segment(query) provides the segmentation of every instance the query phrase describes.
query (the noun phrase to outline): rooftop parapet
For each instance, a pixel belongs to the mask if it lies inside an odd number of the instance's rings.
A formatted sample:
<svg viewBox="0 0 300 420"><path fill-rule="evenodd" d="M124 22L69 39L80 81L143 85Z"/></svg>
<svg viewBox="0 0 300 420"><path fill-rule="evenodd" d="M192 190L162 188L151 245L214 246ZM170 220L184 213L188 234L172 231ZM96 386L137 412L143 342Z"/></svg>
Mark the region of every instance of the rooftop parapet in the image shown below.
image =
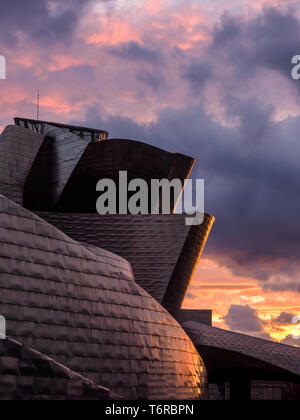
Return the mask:
<svg viewBox="0 0 300 420"><path fill-rule="evenodd" d="M107 140L109 135L108 131L102 130L89 128L69 125L52 122L43 121L17 117L14 119L15 125L30 129L38 133L44 134L45 126L49 125L58 128L67 130L85 140L88 142L97 142Z"/></svg>

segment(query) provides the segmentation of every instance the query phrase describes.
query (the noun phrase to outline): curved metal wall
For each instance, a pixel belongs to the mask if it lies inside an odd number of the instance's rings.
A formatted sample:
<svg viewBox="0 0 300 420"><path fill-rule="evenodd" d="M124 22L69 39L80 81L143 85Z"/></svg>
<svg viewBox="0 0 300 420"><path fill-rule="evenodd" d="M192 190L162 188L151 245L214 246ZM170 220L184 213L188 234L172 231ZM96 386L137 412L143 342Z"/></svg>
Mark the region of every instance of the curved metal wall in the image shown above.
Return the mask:
<svg viewBox="0 0 300 420"><path fill-rule="evenodd" d="M15 126L7 126L0 136L0 192L4 194L12 200L20 204L23 204L23 188L33 163L44 140L44 135L35 133L31 130Z"/></svg>
<svg viewBox="0 0 300 420"><path fill-rule="evenodd" d="M205 214L203 223L200 225L190 226L187 237L169 282L168 281L168 286L161 304L174 316L176 316L181 307L196 269L210 233L215 219L212 215Z"/></svg>
<svg viewBox="0 0 300 420"><path fill-rule="evenodd" d="M202 398L206 396L207 375L203 362L190 340L178 323L149 295L135 283L130 265L120 257L100 249L87 249L44 221L23 208L0 195L0 311L7 319L8 335L50 357L71 369L125 397L133 399L187 399Z"/></svg>

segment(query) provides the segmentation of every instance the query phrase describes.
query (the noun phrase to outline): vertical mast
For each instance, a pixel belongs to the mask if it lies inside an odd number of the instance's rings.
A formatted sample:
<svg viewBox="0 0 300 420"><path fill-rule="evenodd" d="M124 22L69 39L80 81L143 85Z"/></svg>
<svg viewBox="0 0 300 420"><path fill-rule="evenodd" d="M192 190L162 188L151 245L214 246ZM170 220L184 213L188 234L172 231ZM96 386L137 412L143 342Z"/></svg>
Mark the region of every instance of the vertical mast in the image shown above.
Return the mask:
<svg viewBox="0 0 300 420"><path fill-rule="evenodd" d="M40 105L40 92L38 88L37 99L37 121L39 120L39 116L40 110L39 111Z"/></svg>

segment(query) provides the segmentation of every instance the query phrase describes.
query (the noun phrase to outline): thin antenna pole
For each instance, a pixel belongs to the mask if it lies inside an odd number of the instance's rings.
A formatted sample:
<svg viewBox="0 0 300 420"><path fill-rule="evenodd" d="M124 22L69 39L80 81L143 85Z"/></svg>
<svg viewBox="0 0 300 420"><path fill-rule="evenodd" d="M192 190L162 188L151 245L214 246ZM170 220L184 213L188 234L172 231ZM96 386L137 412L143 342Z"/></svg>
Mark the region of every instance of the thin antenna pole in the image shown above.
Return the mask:
<svg viewBox="0 0 300 420"><path fill-rule="evenodd" d="M37 121L39 121L39 117L40 109L39 110L40 106L40 92L38 88L37 99Z"/></svg>

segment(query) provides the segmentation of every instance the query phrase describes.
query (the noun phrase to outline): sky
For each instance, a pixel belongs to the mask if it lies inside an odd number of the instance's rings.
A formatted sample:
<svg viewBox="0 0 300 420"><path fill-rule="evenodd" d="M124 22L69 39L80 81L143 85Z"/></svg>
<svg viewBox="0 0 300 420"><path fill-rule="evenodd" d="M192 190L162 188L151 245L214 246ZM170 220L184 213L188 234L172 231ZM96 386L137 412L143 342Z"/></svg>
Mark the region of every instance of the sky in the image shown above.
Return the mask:
<svg viewBox="0 0 300 420"><path fill-rule="evenodd" d="M0 129L4 128L15 115L34 118L36 114L36 93L41 90L41 119L86 125L111 131L109 136L141 140L174 152L184 153L198 159L191 177L205 179L205 210L216 217L216 222L184 303L185 308L213 309L213 325L300 347L300 327L291 323L293 315L300 315L300 199L299 135L300 131L300 82L291 78L291 58L300 53L300 6L298 1L269 0L125 0L35 0L11 0L1 5L0 52L7 59L7 80L0 80Z"/></svg>

